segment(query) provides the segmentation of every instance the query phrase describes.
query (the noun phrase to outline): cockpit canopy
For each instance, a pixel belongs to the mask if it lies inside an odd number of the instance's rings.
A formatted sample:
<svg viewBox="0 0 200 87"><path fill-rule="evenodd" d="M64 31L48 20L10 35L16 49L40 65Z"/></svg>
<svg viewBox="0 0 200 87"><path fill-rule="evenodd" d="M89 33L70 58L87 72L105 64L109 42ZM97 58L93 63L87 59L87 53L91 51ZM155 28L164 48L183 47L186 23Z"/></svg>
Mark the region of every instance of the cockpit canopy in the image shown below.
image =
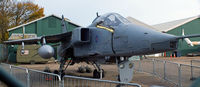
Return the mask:
<svg viewBox="0 0 200 87"><path fill-rule="evenodd" d="M125 24L130 23L127 19L116 13L110 13L108 14L102 15L99 17L95 18L95 21L94 19L93 24L94 24L96 25L94 26L99 25L107 27L111 27L118 26L120 24Z"/></svg>

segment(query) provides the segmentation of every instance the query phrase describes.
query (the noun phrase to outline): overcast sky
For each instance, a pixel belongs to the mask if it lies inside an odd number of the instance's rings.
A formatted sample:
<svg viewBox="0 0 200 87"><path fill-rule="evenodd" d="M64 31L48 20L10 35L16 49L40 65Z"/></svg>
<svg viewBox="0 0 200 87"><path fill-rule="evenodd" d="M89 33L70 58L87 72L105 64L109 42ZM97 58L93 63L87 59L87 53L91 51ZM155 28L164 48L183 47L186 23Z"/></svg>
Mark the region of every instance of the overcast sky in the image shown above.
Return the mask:
<svg viewBox="0 0 200 87"><path fill-rule="evenodd" d="M193 16L200 15L200 0L34 0L34 3L40 4L38 5L45 8L45 15L55 14L56 15L61 16L62 14L73 22L78 24L82 26L88 26L96 16L96 12L100 13L99 14L99 15L104 14L110 12L115 12L120 14L125 17L130 16L150 25L156 24L160 23L174 20L181 19Z"/></svg>

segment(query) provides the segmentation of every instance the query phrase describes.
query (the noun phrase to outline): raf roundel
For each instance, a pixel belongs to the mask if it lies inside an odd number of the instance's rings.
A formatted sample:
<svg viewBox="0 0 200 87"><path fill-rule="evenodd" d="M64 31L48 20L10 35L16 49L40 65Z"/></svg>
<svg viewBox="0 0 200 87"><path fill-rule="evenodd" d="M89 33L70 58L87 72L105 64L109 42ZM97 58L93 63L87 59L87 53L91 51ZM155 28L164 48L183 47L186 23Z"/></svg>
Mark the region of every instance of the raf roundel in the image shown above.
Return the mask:
<svg viewBox="0 0 200 87"><path fill-rule="evenodd" d="M97 35L96 34L95 41L97 44L99 39Z"/></svg>

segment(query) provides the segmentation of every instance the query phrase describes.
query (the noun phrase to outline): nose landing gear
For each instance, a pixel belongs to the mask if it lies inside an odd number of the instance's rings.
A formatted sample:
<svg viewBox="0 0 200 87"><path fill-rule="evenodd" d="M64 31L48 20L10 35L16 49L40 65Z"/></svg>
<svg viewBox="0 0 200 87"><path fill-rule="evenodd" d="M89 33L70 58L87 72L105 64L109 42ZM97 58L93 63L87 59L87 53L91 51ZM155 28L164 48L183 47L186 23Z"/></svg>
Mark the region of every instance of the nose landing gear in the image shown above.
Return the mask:
<svg viewBox="0 0 200 87"><path fill-rule="evenodd" d="M120 82L130 82L132 80L134 68L134 64L133 63L129 61L127 57L120 57L119 59L118 57L116 61L117 63L119 75L118 78Z"/></svg>

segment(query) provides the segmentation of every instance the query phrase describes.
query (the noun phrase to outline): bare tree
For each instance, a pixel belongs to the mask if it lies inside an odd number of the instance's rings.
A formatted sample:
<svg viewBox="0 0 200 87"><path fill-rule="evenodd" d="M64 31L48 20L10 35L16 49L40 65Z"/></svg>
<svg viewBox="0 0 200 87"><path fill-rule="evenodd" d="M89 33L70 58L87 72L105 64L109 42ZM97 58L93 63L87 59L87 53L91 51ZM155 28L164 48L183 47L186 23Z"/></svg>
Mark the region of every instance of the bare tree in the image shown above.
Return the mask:
<svg viewBox="0 0 200 87"><path fill-rule="evenodd" d="M0 1L0 34L1 32L0 39L0 43L1 43L6 40L8 39L8 34L7 29L23 24L36 19L44 16L44 8L42 8L30 1L21 1L21 2L14 0L2 0L4 1Z"/></svg>

